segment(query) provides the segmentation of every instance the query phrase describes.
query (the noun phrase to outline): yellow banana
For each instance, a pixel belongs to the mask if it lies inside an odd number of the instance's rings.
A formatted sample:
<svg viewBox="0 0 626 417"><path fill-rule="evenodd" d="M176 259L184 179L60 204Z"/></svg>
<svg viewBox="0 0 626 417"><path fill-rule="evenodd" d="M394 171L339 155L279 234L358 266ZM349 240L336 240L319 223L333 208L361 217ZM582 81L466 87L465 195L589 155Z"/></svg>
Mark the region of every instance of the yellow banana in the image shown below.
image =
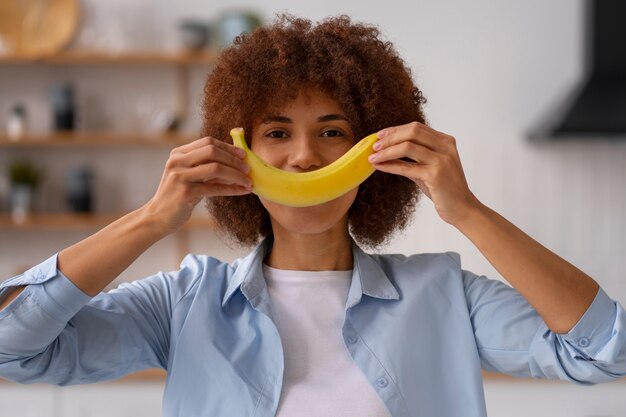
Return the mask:
<svg viewBox="0 0 626 417"><path fill-rule="evenodd" d="M276 203L293 207L304 207L322 204L338 197L355 188L369 177L375 170L367 159L373 152L372 146L377 139L376 133L367 136L354 145L348 152L332 163L324 167L314 171L300 173L283 171L265 162L249 149L244 137L244 130L240 128L233 128L230 132L234 145L242 149L246 152L245 162L251 167L250 175L253 185L253 192L259 196Z"/></svg>

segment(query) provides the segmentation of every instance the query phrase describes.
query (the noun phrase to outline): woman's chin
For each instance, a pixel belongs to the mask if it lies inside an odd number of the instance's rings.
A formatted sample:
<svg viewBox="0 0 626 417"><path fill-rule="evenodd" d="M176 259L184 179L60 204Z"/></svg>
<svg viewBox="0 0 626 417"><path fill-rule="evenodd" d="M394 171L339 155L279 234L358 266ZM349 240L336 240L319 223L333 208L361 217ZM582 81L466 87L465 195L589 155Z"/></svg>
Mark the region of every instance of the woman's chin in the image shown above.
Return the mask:
<svg viewBox="0 0 626 417"><path fill-rule="evenodd" d="M272 220L279 223L283 228L296 233L309 234L314 234L323 233L336 226L346 215L356 196L356 192L347 194L334 200L322 204L305 207L292 207L279 204L260 198L262 204L268 211Z"/></svg>

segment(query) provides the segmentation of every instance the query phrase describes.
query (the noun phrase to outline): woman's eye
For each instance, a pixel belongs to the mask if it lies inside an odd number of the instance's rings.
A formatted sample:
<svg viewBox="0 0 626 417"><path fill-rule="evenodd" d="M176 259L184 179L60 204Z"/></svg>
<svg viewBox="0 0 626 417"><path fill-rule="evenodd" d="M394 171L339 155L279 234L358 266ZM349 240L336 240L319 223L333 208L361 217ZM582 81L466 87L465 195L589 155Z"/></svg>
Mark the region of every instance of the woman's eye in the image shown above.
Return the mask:
<svg viewBox="0 0 626 417"><path fill-rule="evenodd" d="M323 131L323 136L328 137L336 137L343 136L343 133L337 130L328 130L324 132Z"/></svg>
<svg viewBox="0 0 626 417"><path fill-rule="evenodd" d="M268 133L267 136L278 139L280 138L284 138L287 137L282 135L285 135L285 132L281 131L272 131Z"/></svg>

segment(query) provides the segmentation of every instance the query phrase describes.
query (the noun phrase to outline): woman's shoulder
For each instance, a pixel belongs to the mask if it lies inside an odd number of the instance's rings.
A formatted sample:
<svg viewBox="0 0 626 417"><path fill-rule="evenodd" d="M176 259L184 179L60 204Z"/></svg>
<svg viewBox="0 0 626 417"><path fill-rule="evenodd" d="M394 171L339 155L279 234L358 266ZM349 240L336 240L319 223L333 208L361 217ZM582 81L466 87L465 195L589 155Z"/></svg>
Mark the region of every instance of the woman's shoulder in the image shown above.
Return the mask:
<svg viewBox="0 0 626 417"><path fill-rule="evenodd" d="M370 255L380 267L384 273L396 286L401 291L421 291L432 286L442 289L455 288L463 292L463 271L461 267L460 255L456 252L449 251L436 253L417 253L408 255L402 254L384 254Z"/></svg>
<svg viewBox="0 0 626 417"><path fill-rule="evenodd" d="M191 253L183 258L178 269L167 272L160 272L152 276L137 282L146 285L152 284L154 286L160 287L169 294L174 304L184 298L189 296L193 297L201 286L219 286L226 282L228 277L233 272L233 265L220 259L208 255Z"/></svg>
<svg viewBox="0 0 626 417"><path fill-rule="evenodd" d="M461 259L459 253L450 251L445 252L419 253L407 255L403 254L376 254L370 255L374 260L382 266L399 270L407 269L410 271L426 271L431 272L434 270L460 272L461 268Z"/></svg>
<svg viewBox="0 0 626 417"><path fill-rule="evenodd" d="M236 260L232 263L230 263L215 257L203 254L190 253L184 257L180 264L180 268L177 272L177 280L188 281L191 285L208 279L215 280L226 279L235 269L239 259Z"/></svg>
<svg viewBox="0 0 626 417"><path fill-rule="evenodd" d="M469 297L477 297L489 291L496 293L510 292L512 296L517 296L517 292L504 282L463 269L460 254L453 251L436 253L421 253L409 255L397 254L371 255L390 278L394 280L398 286L406 288L423 288L428 285L434 285L444 290L447 294L458 293L459 297L463 293Z"/></svg>

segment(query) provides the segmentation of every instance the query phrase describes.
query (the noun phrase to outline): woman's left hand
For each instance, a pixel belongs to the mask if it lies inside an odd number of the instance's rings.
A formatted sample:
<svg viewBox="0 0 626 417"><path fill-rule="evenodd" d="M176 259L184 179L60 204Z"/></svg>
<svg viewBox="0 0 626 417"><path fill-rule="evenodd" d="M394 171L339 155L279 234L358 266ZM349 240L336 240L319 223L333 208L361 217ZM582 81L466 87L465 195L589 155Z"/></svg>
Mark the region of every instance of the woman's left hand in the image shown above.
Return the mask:
<svg viewBox="0 0 626 417"><path fill-rule="evenodd" d="M375 153L370 157L370 161L377 170L406 177L414 181L418 186L433 202L438 215L447 223L454 225L464 218L473 209L479 207L480 203L468 187L456 146L456 141L454 137L435 130L419 122L413 122L408 124L385 128L378 133L379 140L374 144Z"/></svg>

